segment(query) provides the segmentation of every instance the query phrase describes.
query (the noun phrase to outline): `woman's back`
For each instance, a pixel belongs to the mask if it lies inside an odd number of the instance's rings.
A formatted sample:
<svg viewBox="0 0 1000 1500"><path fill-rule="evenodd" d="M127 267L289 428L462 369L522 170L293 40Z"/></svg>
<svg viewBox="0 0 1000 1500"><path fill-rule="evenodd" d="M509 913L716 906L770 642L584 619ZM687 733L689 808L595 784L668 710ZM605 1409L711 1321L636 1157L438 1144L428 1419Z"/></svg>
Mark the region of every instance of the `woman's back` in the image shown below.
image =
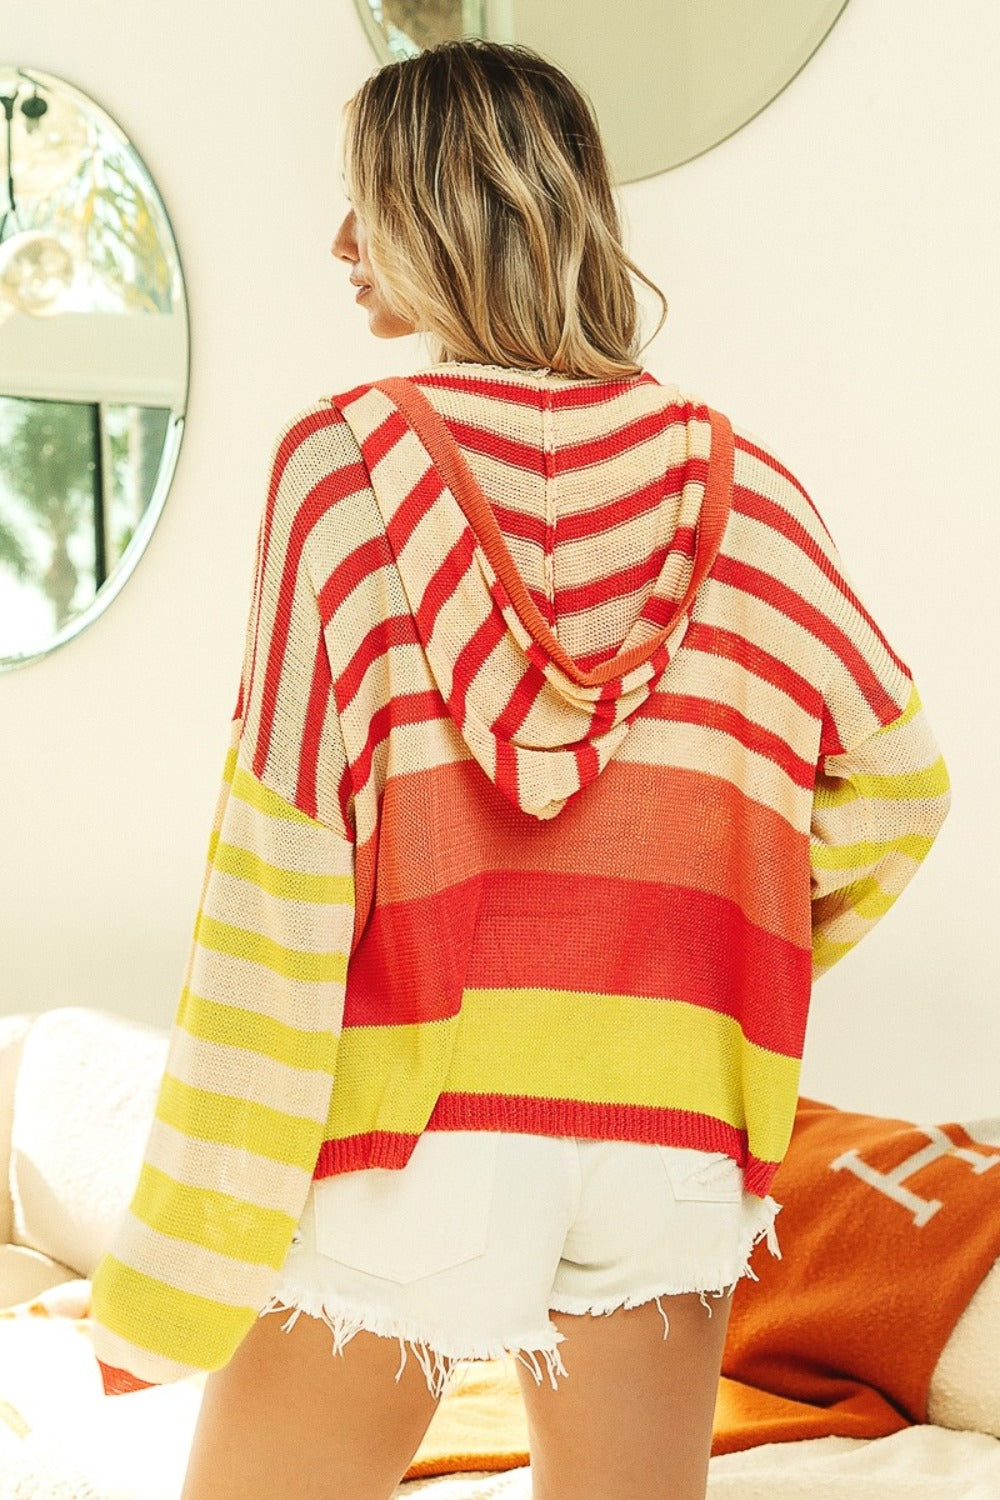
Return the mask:
<svg viewBox="0 0 1000 1500"><path fill-rule="evenodd" d="M745 1167L747 1190L765 1195L790 1139L811 981L854 943L910 875L943 810L940 762L909 675L849 587L833 542L804 491L779 461L709 408L649 375L608 383L468 365L439 365L412 378L357 386L290 424L269 511L257 664L244 708L254 766L270 787L353 843L353 929L333 1097L314 1176L406 1162L422 1130L492 1128L655 1142L727 1152ZM331 679L305 720L288 710L302 662L320 654ZM288 640L283 605L303 572L317 596L313 630ZM893 792L876 803L851 779L864 763Z"/></svg>

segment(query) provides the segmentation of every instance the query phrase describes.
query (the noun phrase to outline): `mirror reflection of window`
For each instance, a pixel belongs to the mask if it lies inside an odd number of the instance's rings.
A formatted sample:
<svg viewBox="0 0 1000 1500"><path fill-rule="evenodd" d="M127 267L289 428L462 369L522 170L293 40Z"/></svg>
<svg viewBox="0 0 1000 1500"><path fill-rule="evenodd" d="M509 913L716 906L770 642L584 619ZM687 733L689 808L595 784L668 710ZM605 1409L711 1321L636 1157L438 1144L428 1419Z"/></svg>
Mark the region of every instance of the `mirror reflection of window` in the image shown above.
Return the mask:
<svg viewBox="0 0 1000 1500"><path fill-rule="evenodd" d="M592 100L616 182L623 183L658 174L712 148L746 124L784 89L813 54L843 10L847 0L627 0L475 0L355 0L379 62L406 57L446 40L469 35L532 48L558 65Z"/></svg>
<svg viewBox="0 0 1000 1500"><path fill-rule="evenodd" d="M91 603L126 554L155 490L170 412L156 408L0 398L0 658L36 652Z"/></svg>
<svg viewBox="0 0 1000 1500"><path fill-rule="evenodd" d="M136 565L163 505L178 454L189 373L187 315L180 264L170 226L152 179L123 132L98 106L72 86L33 69L0 66L0 180L9 184L0 201L0 670L25 664L70 639L106 607Z"/></svg>

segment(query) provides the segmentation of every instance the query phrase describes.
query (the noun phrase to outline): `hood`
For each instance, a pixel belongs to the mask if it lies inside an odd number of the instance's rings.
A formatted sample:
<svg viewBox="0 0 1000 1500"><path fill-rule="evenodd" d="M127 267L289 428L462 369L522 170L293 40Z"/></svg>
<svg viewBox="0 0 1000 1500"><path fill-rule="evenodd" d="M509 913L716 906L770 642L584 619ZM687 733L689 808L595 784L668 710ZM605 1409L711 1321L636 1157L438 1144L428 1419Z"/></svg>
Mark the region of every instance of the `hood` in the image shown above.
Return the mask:
<svg viewBox="0 0 1000 1500"><path fill-rule="evenodd" d="M584 652L572 657L544 617L518 569L493 509L441 414L413 380L391 377L334 400L357 438L422 646L438 689L469 750L498 789L519 809L542 820L553 818L598 775L621 744L632 721L669 666L686 633L697 590L716 558L730 509L734 439L726 418L647 378L670 405L670 491L674 496L672 535L651 546L639 570L654 581L617 649L586 669ZM577 604L601 608L606 579L589 590L582 583Z"/></svg>

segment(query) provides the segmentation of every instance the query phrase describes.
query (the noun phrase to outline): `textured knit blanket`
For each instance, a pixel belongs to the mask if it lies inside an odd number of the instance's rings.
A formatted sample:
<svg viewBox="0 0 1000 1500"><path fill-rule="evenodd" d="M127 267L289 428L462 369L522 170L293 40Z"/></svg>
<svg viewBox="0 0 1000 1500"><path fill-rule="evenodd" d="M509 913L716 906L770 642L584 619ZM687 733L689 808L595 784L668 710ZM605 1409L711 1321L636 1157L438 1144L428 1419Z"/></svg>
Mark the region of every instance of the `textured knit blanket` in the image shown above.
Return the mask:
<svg viewBox="0 0 1000 1500"><path fill-rule="evenodd" d="M0 1313L0 1500L177 1500L200 1404L204 1376L121 1396L105 1397L88 1335L89 1282L81 1279ZM934 1372L929 1405L930 1424L914 1425L878 1439L834 1436L802 1440L766 1441L744 1450L715 1454L710 1463L708 1500L868 1500L996 1500L1000 1493L1000 1440L986 1432L1000 1433L1000 1269L999 1265L975 1291ZM524 1415L512 1361L470 1363L456 1388L443 1401L398 1496L443 1500L531 1500Z"/></svg>
<svg viewBox="0 0 1000 1500"><path fill-rule="evenodd" d="M932 1376L960 1319L1000 1256L1000 1120L926 1125L848 1112L800 1098L791 1145L775 1181L774 1194L783 1205L779 1221L782 1258L762 1257L755 1267L760 1280L739 1282L734 1298L715 1425L714 1454L760 1444L825 1436L878 1437L936 1418L929 1407ZM996 1399L992 1431L1000 1435L1000 1323L996 1324L990 1372Z"/></svg>

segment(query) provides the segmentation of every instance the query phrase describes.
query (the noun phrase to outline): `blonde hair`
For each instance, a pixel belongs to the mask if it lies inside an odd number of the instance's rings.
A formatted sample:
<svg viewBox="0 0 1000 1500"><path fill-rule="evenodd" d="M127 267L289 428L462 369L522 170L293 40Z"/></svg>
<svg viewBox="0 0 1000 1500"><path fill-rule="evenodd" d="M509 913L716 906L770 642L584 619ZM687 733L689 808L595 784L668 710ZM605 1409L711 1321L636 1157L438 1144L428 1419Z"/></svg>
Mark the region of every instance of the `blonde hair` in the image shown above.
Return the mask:
<svg viewBox="0 0 1000 1500"><path fill-rule="evenodd" d="M466 39L449 41L376 70L345 105L344 172L348 195L367 236L368 254L387 307L429 337L435 360L464 360L530 369L545 367L583 377L624 377L640 373L639 312L630 272L651 288L663 306L656 334L667 316L666 298L625 253L608 164L592 106L584 94L556 67L527 46Z"/></svg>

